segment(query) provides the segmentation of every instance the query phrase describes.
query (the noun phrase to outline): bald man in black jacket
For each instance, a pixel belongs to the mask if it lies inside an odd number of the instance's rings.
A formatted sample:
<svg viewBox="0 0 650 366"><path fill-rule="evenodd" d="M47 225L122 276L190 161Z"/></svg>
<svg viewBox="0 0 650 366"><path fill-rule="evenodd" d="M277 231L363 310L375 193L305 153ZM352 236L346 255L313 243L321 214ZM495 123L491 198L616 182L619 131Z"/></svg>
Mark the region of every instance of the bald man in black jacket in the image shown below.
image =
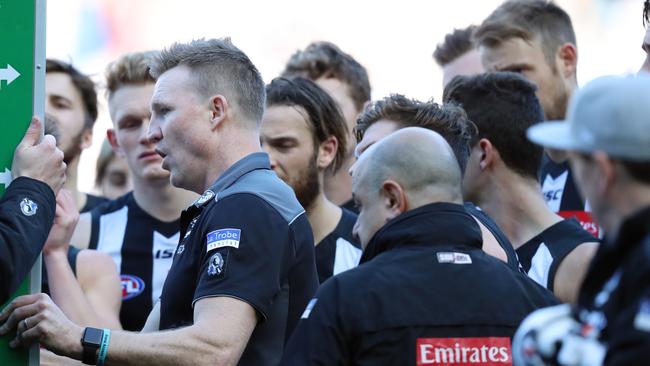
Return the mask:
<svg viewBox="0 0 650 366"><path fill-rule="evenodd" d="M503 262L483 252L481 230L472 216L464 209L460 186L461 176L459 167L451 148L439 134L423 128L412 127L399 130L371 147L352 167L353 196L360 209L360 215L353 230L364 248L360 266L335 276L324 282L305 310L284 354L282 365L406 365L469 364L512 365L511 338L522 319L533 310L557 303L552 294Z"/></svg>

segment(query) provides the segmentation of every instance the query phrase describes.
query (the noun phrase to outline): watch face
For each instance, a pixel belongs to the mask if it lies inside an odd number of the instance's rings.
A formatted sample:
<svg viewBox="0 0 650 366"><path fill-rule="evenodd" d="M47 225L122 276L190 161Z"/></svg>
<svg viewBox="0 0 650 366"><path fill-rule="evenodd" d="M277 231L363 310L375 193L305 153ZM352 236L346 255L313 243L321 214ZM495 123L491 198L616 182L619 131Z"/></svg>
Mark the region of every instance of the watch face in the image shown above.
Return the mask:
<svg viewBox="0 0 650 366"><path fill-rule="evenodd" d="M88 327L87 329L86 327L83 337L83 343L88 344L96 345L100 345L102 340L103 334L103 330L95 328L92 328Z"/></svg>

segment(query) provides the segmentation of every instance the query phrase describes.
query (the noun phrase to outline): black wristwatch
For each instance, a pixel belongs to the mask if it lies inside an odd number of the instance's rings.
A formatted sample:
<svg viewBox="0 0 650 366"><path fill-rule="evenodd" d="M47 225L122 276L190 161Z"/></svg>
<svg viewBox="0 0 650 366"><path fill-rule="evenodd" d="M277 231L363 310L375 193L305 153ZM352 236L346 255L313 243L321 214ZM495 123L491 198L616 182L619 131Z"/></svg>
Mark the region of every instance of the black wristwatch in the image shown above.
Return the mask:
<svg viewBox="0 0 650 366"><path fill-rule="evenodd" d="M100 347L102 340L104 332L102 329L99 329L90 327L86 327L84 331L83 336L81 342L83 348L82 357L82 363L89 365L96 365L98 360L98 351Z"/></svg>

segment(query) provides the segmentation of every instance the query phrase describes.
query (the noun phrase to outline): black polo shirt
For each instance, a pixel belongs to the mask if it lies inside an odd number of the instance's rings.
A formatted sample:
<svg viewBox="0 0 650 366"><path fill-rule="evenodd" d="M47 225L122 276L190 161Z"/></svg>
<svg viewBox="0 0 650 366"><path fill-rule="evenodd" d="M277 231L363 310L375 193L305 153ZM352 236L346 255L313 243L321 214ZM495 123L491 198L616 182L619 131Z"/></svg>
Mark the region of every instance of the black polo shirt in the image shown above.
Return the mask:
<svg viewBox="0 0 650 366"><path fill-rule="evenodd" d="M241 365L270 365L278 363L283 351L285 341L291 333L301 313L314 293L318 285L314 256L313 234L303 208L299 204L291 188L281 181L270 168L268 157L265 153L254 153L238 161L219 177L212 187L181 215L181 239L161 295L160 330L193 324L193 305L202 298L221 296L237 298L251 305L257 311L258 323L240 360Z"/></svg>

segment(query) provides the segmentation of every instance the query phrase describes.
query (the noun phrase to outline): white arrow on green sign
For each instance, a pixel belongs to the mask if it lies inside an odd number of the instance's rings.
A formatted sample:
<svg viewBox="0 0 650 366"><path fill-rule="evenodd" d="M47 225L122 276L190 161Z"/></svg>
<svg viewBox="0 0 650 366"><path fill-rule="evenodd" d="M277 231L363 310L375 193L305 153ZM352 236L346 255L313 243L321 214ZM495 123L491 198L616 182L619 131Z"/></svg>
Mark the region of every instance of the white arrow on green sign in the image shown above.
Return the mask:
<svg viewBox="0 0 650 366"><path fill-rule="evenodd" d="M12 173L8 168L7 169L6 167L4 172L0 172L0 184L4 185L5 190L13 180Z"/></svg>
<svg viewBox="0 0 650 366"><path fill-rule="evenodd" d="M7 68L4 69L0 68L0 80L4 80L7 81L7 85L11 84L13 81L21 75L19 72L14 69L11 65L7 65Z"/></svg>

